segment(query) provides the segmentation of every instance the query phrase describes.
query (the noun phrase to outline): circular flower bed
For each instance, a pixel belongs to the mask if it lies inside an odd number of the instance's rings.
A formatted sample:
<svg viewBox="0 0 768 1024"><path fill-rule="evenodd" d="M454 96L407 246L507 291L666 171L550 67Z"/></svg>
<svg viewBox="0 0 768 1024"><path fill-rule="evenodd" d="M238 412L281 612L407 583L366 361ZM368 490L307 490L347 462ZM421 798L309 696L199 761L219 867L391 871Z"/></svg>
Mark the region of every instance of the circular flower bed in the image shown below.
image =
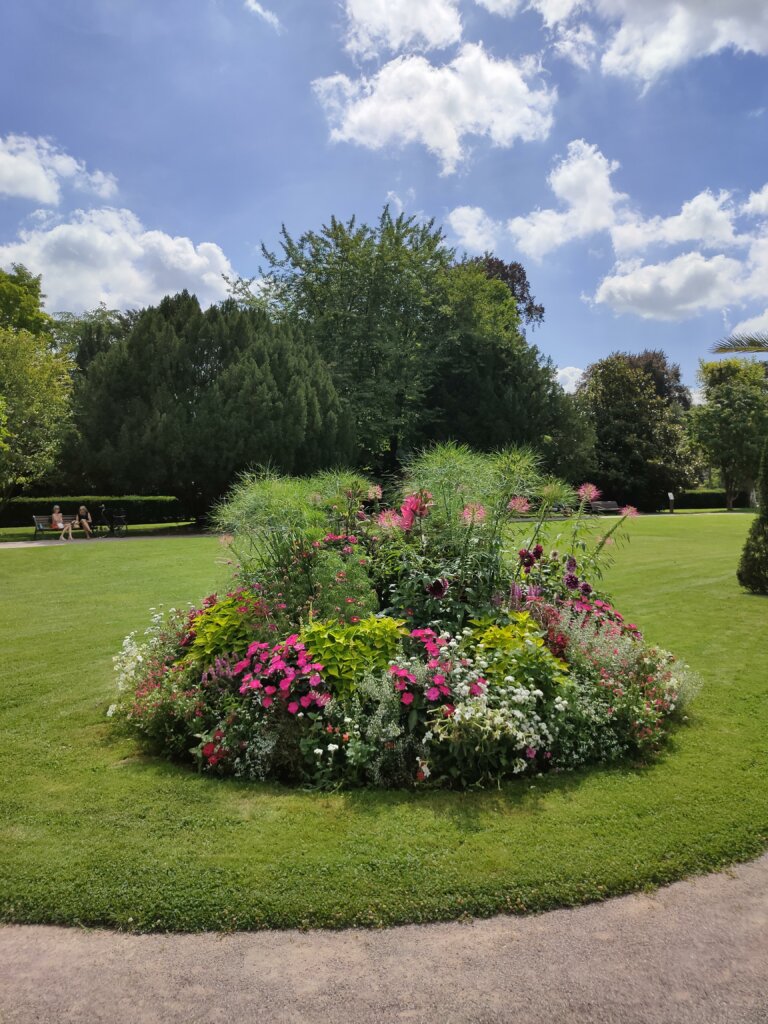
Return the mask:
<svg viewBox="0 0 768 1024"><path fill-rule="evenodd" d="M561 482L540 476L530 453L515 451L487 457L446 445L417 458L395 503L384 504L381 488L351 474L323 474L305 481L264 475L245 478L218 512L219 525L229 530L238 561L231 589L189 610L157 613L141 641L129 636L116 660L121 696L110 711L170 757L192 761L207 773L315 786L487 786L515 776L653 755L696 685L689 671L668 653L647 644L636 626L626 622L599 588L600 563L629 509L606 532L583 514L596 489L586 484L575 494ZM553 511L563 532L554 538Z"/></svg>

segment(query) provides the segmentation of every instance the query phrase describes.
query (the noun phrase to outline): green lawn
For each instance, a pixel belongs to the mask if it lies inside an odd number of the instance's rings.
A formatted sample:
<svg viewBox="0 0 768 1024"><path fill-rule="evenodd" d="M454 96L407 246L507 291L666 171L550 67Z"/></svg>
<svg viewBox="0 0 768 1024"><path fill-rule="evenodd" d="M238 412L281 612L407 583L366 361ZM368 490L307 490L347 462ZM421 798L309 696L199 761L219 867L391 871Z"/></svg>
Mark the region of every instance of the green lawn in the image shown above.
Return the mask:
<svg viewBox="0 0 768 1024"><path fill-rule="evenodd" d="M192 601L226 579L225 553L214 538L177 537L0 551L1 665L0 916L6 920L182 930L395 923L550 908L649 886L757 855L768 842L768 599L747 596L737 588L733 570L751 517L722 515L642 518L631 522L632 542L619 550L608 581L620 607L652 637L687 658L706 681L689 723L653 767L600 770L511 784L502 791L464 794L355 792L327 795L213 780L141 754L133 739L115 736L103 714L112 699L111 658L125 633L145 625L151 604Z"/></svg>

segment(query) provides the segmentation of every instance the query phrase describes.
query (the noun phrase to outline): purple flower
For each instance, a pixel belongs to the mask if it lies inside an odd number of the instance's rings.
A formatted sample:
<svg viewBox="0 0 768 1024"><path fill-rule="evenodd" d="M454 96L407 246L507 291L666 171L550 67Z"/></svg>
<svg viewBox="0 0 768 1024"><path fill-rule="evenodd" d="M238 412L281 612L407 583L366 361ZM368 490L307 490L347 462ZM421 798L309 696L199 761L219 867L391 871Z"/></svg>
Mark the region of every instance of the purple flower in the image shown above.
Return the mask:
<svg viewBox="0 0 768 1024"><path fill-rule="evenodd" d="M432 597L437 600L440 600L446 596L450 585L448 579L444 578L440 578L427 585L426 592Z"/></svg>
<svg viewBox="0 0 768 1024"><path fill-rule="evenodd" d="M566 568L569 573L575 573L577 567L577 563L575 558L571 555L566 558Z"/></svg>
<svg viewBox="0 0 768 1024"><path fill-rule="evenodd" d="M569 573L565 575L564 581L565 585L568 589L573 590L578 589L579 585L578 579L573 573Z"/></svg>
<svg viewBox="0 0 768 1024"><path fill-rule="evenodd" d="M581 593L585 596L589 596L592 592L592 588L589 583L583 582L580 587Z"/></svg>

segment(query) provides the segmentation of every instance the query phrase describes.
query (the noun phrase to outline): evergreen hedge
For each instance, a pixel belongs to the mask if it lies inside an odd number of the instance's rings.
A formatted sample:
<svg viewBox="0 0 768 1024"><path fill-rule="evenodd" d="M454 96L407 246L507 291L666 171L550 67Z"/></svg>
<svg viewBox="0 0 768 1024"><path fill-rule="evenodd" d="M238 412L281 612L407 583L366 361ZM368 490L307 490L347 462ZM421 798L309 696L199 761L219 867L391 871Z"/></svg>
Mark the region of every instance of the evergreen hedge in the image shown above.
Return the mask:
<svg viewBox="0 0 768 1024"><path fill-rule="evenodd" d="M75 513L81 504L86 505L95 520L102 503L109 510L113 511L119 508L124 510L129 524L175 522L190 518L178 498L171 496L142 496L134 495L112 496L96 496L92 495L70 496L55 495L48 497L22 497L11 500L0 512L0 527L32 526L32 515L49 515L54 504L58 504L65 515Z"/></svg>
<svg viewBox="0 0 768 1024"><path fill-rule="evenodd" d="M726 495L724 490L709 489L684 492L675 496L675 507L679 509L701 509L726 508ZM749 496L745 493L739 493L734 500L734 508L747 508L749 504Z"/></svg>

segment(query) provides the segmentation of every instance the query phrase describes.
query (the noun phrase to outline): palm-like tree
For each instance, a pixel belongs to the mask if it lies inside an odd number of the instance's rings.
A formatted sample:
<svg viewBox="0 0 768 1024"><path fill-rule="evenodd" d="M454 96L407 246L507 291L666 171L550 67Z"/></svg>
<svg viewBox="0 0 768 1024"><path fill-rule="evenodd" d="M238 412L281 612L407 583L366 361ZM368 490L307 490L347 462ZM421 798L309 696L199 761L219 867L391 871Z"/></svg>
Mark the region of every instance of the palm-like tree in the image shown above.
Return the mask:
<svg viewBox="0 0 768 1024"><path fill-rule="evenodd" d="M750 353L763 354L768 354L768 332L762 331L757 331L752 333L734 334L718 342L712 347L711 352L718 354L746 354Z"/></svg>

